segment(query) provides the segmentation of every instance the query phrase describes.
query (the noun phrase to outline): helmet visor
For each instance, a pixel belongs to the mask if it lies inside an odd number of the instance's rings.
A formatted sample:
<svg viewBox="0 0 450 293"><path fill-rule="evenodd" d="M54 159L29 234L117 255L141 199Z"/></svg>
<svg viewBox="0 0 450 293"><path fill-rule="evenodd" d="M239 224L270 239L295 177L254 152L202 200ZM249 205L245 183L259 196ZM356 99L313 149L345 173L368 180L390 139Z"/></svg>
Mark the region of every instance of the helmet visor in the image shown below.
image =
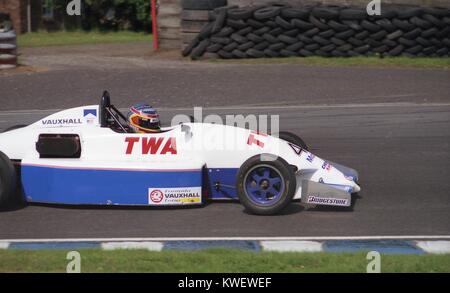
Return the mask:
<svg viewBox="0 0 450 293"><path fill-rule="evenodd" d="M152 122L149 118L149 120L140 119L139 124L137 124L141 127L148 129L158 129L159 127L159 120L155 119L151 119L157 122Z"/></svg>
<svg viewBox="0 0 450 293"><path fill-rule="evenodd" d="M137 116L136 116L132 118L133 123L136 125L145 129L159 129L160 127L160 123L158 118L148 118L148 119Z"/></svg>

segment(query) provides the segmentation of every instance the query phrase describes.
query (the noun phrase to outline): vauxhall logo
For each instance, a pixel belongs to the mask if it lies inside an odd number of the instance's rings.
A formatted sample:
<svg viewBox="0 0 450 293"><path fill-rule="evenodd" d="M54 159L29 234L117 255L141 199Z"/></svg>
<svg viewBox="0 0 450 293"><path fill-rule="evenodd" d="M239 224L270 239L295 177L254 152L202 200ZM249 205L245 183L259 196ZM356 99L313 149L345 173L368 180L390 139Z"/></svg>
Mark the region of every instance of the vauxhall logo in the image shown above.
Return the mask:
<svg viewBox="0 0 450 293"><path fill-rule="evenodd" d="M82 124L82 122L80 118L71 119L67 119L61 118L63 119L51 119L43 120L42 123L44 125L57 125L74 124Z"/></svg>

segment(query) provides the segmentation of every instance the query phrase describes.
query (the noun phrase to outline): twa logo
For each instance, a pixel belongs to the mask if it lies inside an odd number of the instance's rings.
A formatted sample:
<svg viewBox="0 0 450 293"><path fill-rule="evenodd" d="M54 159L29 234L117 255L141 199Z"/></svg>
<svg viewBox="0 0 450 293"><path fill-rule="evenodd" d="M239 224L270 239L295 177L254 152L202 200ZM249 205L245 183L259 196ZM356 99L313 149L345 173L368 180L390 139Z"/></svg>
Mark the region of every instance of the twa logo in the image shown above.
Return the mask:
<svg viewBox="0 0 450 293"><path fill-rule="evenodd" d="M261 139L264 137L267 137L267 134L255 131L252 131L248 138L247 143L249 145L256 145L262 148L264 148L264 143Z"/></svg>
<svg viewBox="0 0 450 293"><path fill-rule="evenodd" d="M176 141L175 137L157 137L159 138L153 137L126 137L125 142L127 143L126 154L131 154L136 151L136 148L140 150L142 155L151 154L159 154L164 155L169 153L172 154L177 154ZM138 145L138 147L135 146Z"/></svg>

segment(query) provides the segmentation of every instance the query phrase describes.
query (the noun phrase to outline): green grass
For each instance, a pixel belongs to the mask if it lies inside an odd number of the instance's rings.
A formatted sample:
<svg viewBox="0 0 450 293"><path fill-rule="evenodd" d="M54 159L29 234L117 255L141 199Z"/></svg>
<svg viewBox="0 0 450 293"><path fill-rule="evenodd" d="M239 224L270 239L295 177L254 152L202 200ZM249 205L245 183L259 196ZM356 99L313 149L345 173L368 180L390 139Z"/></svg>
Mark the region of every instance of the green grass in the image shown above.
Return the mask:
<svg viewBox="0 0 450 293"><path fill-rule="evenodd" d="M95 31L88 32L80 31L62 31L58 32L37 32L22 34L17 37L19 47L39 47L54 46L73 45L88 44L111 43L120 43L144 41L148 42L152 42L152 35L147 33L133 32L129 31L109 32L104 32L106 33Z"/></svg>
<svg viewBox="0 0 450 293"><path fill-rule="evenodd" d="M402 57L388 57L384 58L374 57L360 57L338 58L328 58L316 56L312 57L298 57L276 58L244 59L234 59L230 60L218 59L213 59L208 62L239 64L293 64L309 66L314 66L337 67L347 66L354 67L352 66L371 67L392 67L421 68L444 69L450 69L450 58L440 58L420 57L416 58Z"/></svg>
<svg viewBox="0 0 450 293"><path fill-rule="evenodd" d="M356 272L365 273L368 262L365 253L344 254L330 253L293 253L253 252L234 250L215 249L191 252L174 251L152 252L141 250L117 250L113 251L91 250L78 250L81 254L81 272L87 272ZM65 272L67 264L66 255L68 251L60 250L1 250L0 255L0 272ZM450 272L450 255L381 255L381 272Z"/></svg>

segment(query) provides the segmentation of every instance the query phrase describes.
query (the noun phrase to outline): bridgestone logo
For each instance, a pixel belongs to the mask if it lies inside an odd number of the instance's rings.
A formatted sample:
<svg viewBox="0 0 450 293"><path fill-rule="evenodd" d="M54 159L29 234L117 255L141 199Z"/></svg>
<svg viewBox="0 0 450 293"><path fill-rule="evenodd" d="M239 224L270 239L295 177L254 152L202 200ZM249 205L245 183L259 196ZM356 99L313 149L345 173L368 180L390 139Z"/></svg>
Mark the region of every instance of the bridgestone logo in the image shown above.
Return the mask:
<svg viewBox="0 0 450 293"><path fill-rule="evenodd" d="M348 206L348 199L327 198L323 198L314 196L309 196L308 199L308 203L313 203L318 204L329 205L344 206Z"/></svg>

